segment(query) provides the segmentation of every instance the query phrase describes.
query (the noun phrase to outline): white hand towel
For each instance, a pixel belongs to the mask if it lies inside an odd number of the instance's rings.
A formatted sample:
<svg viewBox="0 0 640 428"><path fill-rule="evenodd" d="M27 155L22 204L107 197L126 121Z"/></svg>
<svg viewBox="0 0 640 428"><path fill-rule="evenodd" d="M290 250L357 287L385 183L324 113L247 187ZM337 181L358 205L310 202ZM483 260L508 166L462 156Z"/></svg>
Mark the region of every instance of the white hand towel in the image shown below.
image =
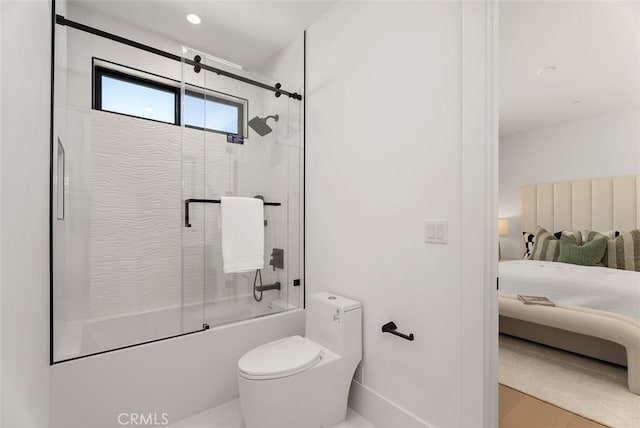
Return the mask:
<svg viewBox="0 0 640 428"><path fill-rule="evenodd" d="M245 272L264 268L264 212L263 201L257 198L237 197L221 197L221 216L223 269L224 273Z"/></svg>

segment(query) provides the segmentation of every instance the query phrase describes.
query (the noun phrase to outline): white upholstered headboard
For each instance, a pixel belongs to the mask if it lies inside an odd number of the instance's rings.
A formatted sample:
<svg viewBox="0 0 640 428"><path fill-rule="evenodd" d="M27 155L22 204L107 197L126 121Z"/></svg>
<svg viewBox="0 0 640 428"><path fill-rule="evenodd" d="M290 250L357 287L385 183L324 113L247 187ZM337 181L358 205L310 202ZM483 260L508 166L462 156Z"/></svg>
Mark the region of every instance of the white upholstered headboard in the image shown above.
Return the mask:
<svg viewBox="0 0 640 428"><path fill-rule="evenodd" d="M604 232L612 230L626 231L640 228L640 176L601 179L527 185L521 187L521 231L534 232L537 224L552 232L563 230L573 231L586 229Z"/></svg>

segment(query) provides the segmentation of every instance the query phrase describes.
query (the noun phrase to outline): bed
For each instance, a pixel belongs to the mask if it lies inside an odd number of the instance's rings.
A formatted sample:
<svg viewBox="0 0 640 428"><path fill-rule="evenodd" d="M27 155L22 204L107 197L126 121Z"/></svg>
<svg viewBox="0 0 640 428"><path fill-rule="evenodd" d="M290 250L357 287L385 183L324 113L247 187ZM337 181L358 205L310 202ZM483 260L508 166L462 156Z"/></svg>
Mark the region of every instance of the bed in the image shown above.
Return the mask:
<svg viewBox="0 0 640 428"><path fill-rule="evenodd" d="M596 266L580 266L552 261L519 260L500 263L499 273L500 281L499 307L501 332L614 363L628 366L628 385L631 392L640 395L640 272ZM539 225L550 231L570 230L625 231L637 229L640 224L640 176L522 186L521 230L532 231ZM547 296L557 306L526 305L516 299L517 294Z"/></svg>

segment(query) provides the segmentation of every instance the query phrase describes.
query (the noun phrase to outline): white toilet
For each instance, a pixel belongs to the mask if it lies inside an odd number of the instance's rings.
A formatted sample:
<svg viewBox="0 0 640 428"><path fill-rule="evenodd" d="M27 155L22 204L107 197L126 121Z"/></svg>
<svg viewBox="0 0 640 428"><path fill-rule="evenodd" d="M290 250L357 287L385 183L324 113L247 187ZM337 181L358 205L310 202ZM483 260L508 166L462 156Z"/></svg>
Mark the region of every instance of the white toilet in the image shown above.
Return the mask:
<svg viewBox="0 0 640 428"><path fill-rule="evenodd" d="M348 392L354 372L362 356L362 336L361 325L362 311L360 302L328 293L317 293L308 297L306 312L306 337L294 336L268 343L253 349L240 358L238 365L238 379L240 400L246 427L330 427L343 421L346 415Z"/></svg>

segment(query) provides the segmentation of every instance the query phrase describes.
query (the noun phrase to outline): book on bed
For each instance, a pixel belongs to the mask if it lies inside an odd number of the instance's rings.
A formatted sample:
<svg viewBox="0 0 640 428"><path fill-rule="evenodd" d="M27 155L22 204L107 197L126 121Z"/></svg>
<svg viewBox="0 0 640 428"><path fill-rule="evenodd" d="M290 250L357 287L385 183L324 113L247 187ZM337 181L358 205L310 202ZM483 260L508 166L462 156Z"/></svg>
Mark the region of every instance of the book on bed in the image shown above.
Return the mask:
<svg viewBox="0 0 640 428"><path fill-rule="evenodd" d="M542 296L517 295L518 300L522 301L525 304L532 304L548 306L555 306L555 304L546 297Z"/></svg>

